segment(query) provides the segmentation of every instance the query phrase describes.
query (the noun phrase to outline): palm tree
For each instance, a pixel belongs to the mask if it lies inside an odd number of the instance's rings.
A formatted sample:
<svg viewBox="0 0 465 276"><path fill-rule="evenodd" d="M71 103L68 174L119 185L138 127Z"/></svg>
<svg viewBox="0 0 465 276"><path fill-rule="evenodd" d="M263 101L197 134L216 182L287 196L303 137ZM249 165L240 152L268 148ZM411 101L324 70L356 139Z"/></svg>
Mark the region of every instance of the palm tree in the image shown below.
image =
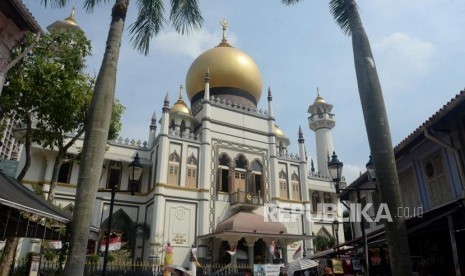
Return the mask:
<svg viewBox="0 0 465 276"><path fill-rule="evenodd" d="M130 1L126 0L115 0L111 13L111 21L103 60L96 81L90 108L83 147L73 221L70 249L65 270L65 275L84 275L85 256L89 231L99 180L104 159L105 148L107 140L115 91L116 74L120 48L125 21ZM130 26L131 38L134 47L144 54L148 54L151 39L161 30L166 20L164 16L164 0L137 0L138 14L135 22ZM183 34L193 28L198 29L202 26L203 19L200 13L198 0L170 0L171 7L169 19L175 30ZM84 7L90 12L98 4L107 2L107 0L84 0ZM48 1L57 6L62 7L66 5L67 0L42 0L46 6Z"/></svg>
<svg viewBox="0 0 465 276"><path fill-rule="evenodd" d="M330 9L336 21L340 26L344 33L352 37L352 43L356 73L359 91L371 153L376 169L377 175L376 177L381 199L392 212L401 206L400 189L389 127L381 87L369 41L362 23L355 0L330 0ZM389 252L392 275L411 275L412 271L407 234L404 218L394 216L392 222L385 222L385 229ZM288 5L300 2L300 0L281 0L284 4Z"/></svg>

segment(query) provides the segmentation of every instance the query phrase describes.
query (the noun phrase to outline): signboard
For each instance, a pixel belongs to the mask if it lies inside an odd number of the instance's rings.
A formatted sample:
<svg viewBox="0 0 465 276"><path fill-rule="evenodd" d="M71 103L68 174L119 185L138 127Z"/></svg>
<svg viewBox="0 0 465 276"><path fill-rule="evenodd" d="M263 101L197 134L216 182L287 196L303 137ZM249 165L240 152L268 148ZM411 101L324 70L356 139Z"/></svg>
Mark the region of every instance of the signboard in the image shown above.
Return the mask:
<svg viewBox="0 0 465 276"><path fill-rule="evenodd" d="M254 276L279 276L280 268L281 266L282 268L283 264L254 264Z"/></svg>
<svg viewBox="0 0 465 276"><path fill-rule="evenodd" d="M172 244L172 245L177 246L188 246L187 239L188 241L188 238L186 234L182 234L178 233L174 235L171 240Z"/></svg>
<svg viewBox="0 0 465 276"><path fill-rule="evenodd" d="M15 178L18 165L19 162L14 160L9 160L1 159L0 162L0 170L4 172L7 175L11 177Z"/></svg>

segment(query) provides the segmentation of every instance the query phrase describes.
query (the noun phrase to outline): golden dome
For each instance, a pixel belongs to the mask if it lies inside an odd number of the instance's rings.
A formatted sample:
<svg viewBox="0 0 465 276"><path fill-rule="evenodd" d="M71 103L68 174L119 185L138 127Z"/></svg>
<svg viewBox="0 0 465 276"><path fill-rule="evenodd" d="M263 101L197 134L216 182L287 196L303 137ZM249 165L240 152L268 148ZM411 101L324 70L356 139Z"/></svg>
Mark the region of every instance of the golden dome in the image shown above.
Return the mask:
<svg viewBox="0 0 465 276"><path fill-rule="evenodd" d="M178 100L176 102L170 109L170 113L180 113L190 115L192 115L191 111L183 100L182 95L182 91L183 87L181 84L180 89L180 91Z"/></svg>
<svg viewBox="0 0 465 276"><path fill-rule="evenodd" d="M211 77L210 82L210 89L221 88L231 88L241 90L252 97L256 104L260 99L262 91L262 81L261 74L257 65L252 58L242 51L230 46L225 37L225 33L223 33L223 40L218 46L203 53L193 62L188 71L186 78L186 88L188 97L192 101L193 97L200 92L203 92L205 88L205 76L208 69ZM225 32L225 27L222 20L223 30Z"/></svg>

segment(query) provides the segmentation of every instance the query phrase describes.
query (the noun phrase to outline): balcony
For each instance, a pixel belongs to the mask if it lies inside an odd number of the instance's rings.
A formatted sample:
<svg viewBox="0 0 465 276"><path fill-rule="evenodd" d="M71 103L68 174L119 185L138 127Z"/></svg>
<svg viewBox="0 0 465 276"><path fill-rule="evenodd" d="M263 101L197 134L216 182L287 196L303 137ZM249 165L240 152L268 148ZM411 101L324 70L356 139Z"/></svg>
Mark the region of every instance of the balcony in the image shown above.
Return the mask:
<svg viewBox="0 0 465 276"><path fill-rule="evenodd" d="M230 194L230 202L231 210L234 211L251 211L256 209L264 204L263 196L262 196L260 190L258 193L254 193L243 191L238 191Z"/></svg>

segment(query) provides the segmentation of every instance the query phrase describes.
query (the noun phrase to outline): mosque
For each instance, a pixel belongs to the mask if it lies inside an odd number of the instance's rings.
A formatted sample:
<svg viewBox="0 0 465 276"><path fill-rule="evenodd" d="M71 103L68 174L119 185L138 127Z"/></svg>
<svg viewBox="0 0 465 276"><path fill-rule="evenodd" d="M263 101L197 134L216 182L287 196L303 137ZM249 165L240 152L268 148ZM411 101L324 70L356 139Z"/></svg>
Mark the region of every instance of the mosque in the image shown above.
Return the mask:
<svg viewBox="0 0 465 276"><path fill-rule="evenodd" d="M198 56L187 71L185 89L181 86L175 102L171 104L167 95L162 106L154 107L161 110L160 117L153 113L146 142L120 138L114 141L109 141L101 177L93 216L92 225L102 228L109 215L110 189L116 185L121 188L115 197L113 217L116 225L113 230L129 242L134 260L163 260L163 247L169 242L173 248L174 263L187 266L192 246L197 248L199 262L242 263L289 262L299 250L308 256L314 253L313 240L315 236L331 237L337 235L341 244L344 240L342 226L336 234L331 226L335 219L342 221L341 208L323 208L321 203L339 204L327 167L328 157L333 152L332 133L336 121L331 106L318 94L308 108L308 122L316 137L316 168L305 148L303 132L297 125L299 154L288 154L290 141L278 127L273 109L273 96L270 89L266 90L267 111L258 108L263 92L261 74L258 66L250 56L229 44L227 38L227 22L222 20L223 38L218 45ZM83 142L79 139L69 151L65 162L61 165L55 199L59 205L72 211L79 171L78 155ZM31 155L31 166L23 182L38 185L46 195L49 191L56 151L34 146ZM129 184L129 163L137 157L143 168L134 196L127 192ZM133 240L119 225L133 224L137 230ZM89 254L95 253L99 247L99 237L90 238ZM232 250L242 253L231 256L226 252ZM21 169L25 159L23 152L19 165ZM271 244L275 244L274 250L269 250Z"/></svg>

